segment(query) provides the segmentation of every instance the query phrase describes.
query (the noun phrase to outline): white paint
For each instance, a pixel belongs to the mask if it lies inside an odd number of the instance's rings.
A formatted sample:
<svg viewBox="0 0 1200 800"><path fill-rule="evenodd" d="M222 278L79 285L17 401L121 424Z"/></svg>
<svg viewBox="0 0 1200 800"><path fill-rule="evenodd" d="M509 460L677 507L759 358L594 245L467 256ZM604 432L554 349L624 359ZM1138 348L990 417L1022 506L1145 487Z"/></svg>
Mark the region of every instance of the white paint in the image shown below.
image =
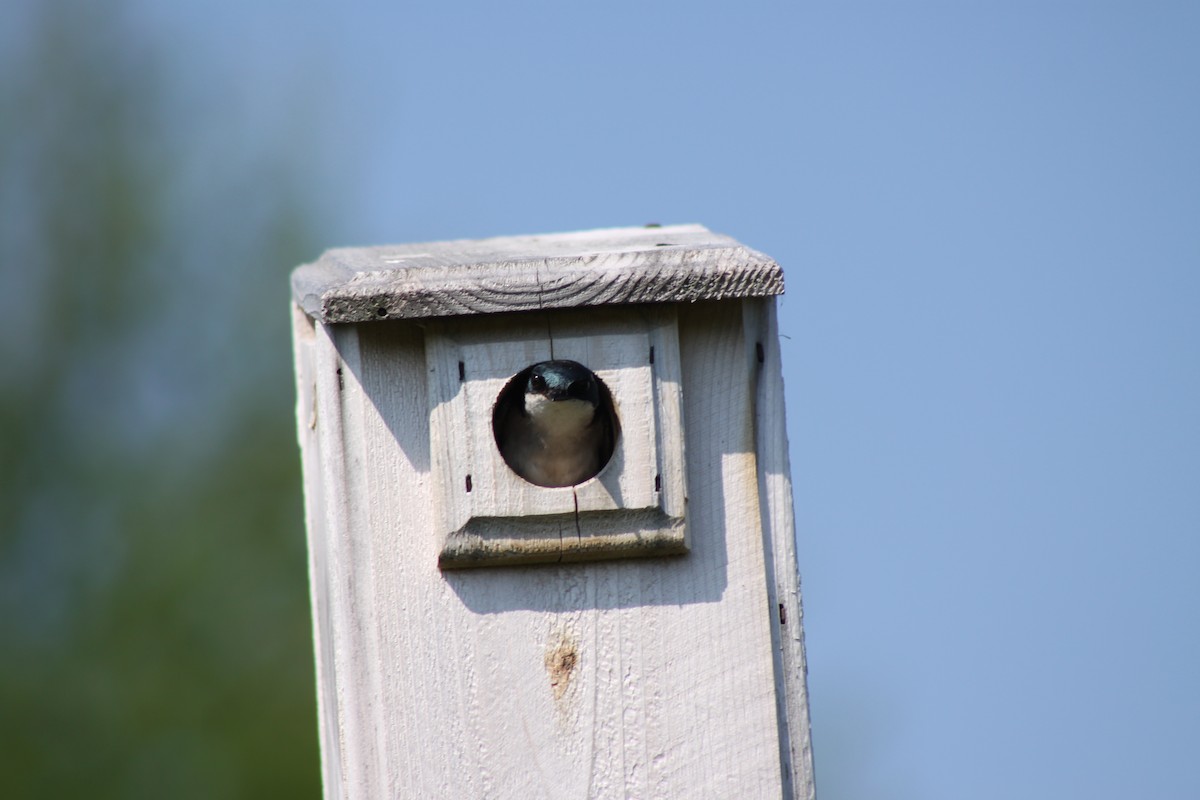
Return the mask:
<svg viewBox="0 0 1200 800"><path fill-rule="evenodd" d="M711 423L688 430L689 523L693 552L681 558L444 573L437 568L438 541L433 533L429 439L420 409L425 366L420 331L400 323L347 329L332 340L322 328L316 360L320 440L343 439L343 457L330 447L319 489L310 485L314 585L328 797L780 797L783 793L772 626L778 619L768 587L763 521L752 424L755 364L747 356L737 309L691 309L681 321L685 413ZM801 707L789 719L789 728L807 733L807 720ZM748 421L717 429L715 419ZM340 362L344 389L336 389Z"/></svg>
<svg viewBox="0 0 1200 800"><path fill-rule="evenodd" d="M579 527L602 543L616 520L632 526L621 535L638 535L639 513L685 516L691 551L681 556L444 571L438 567L448 515L462 515L463 507L440 498L448 471L444 439L463 427L481 430L474 385L482 399L522 366L550 357L550 339L522 329L521 318L481 319L476 329L447 321L424 329L406 321L332 326L295 314L299 426L305 471L323 767L326 798L812 798L812 782L801 624L772 300L681 304L669 317L631 332L619 313L594 309L552 319L554 356L591 364L611 357L617 365L599 374L620 398L622 422L631 442L618 465L578 489L578 500L593 503ZM575 505L571 486L521 496L496 482L486 495L507 513L552 509L565 498ZM679 495L648 499L640 479L625 487L621 480L652 467L678 482ZM473 347L494 370L460 383L456 361ZM658 341L654 365L620 361L630 342Z"/></svg>
<svg viewBox="0 0 1200 800"><path fill-rule="evenodd" d="M586 314L561 311L501 318L483 317L434 322L427 325L425 353L428 372L433 493L438 532L443 538L442 563L450 567L488 563L522 563L686 552L684 441L678 332L674 307L592 309ZM495 400L512 376L532 364L553 358L576 360L595 372L611 392L622 429L611 460L595 477L575 486L553 488L535 485L512 472L498 451L490 423ZM466 490L466 476L471 476L471 491Z"/></svg>

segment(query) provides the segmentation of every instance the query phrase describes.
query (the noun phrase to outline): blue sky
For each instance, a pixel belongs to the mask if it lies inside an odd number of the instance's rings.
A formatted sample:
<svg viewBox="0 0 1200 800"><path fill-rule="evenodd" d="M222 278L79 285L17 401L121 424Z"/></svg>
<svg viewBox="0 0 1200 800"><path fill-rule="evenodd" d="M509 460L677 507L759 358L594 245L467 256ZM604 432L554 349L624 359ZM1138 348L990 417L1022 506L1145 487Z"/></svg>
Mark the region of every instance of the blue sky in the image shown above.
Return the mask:
<svg viewBox="0 0 1200 800"><path fill-rule="evenodd" d="M1195 797L1200 647L1200 277L1200 4L1044 2L566 3L141 3L136 18L189 68L179 118L209 130L216 154L225 138L292 134L280 148L308 148L324 191L311 200L331 217L328 246L544 232L653 222L700 222L772 255L784 266L783 349L807 631L818 788L821 798Z"/></svg>

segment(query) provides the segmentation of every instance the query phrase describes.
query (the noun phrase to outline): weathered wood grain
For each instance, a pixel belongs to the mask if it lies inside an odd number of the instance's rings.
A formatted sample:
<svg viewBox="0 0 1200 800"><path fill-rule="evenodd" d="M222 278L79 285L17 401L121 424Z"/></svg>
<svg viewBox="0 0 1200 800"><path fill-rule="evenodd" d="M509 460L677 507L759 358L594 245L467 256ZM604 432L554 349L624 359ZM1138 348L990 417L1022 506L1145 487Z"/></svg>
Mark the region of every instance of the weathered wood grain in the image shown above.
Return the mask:
<svg viewBox="0 0 1200 800"><path fill-rule="evenodd" d="M314 599L327 798L686 798L784 797L790 770L805 767L781 755L781 725L808 721L779 718L777 695L777 543L783 525L780 486L759 480L759 365L739 303L700 303L678 309L690 551L685 557L442 572L433 491L424 333L411 322L345 326L319 323L308 333L311 358L300 379L315 384L299 401L306 467L317 465L320 486L309 498Z"/></svg>
<svg viewBox="0 0 1200 800"><path fill-rule="evenodd" d="M777 709L780 722L780 747L786 783L784 795L802 800L814 800L815 790L807 692L807 668L804 646L800 580L796 550L792 490L776 304L773 300L744 300L745 343L759 363L754 416L761 510L767 571L769 602L777 611L772 627L777 687Z"/></svg>
<svg viewBox="0 0 1200 800"><path fill-rule="evenodd" d="M426 358L429 377L433 491L440 532L446 539L439 561L445 568L686 553L685 486L678 336L674 306L655 306L592 310L585 319L565 311L441 321L426 326ZM576 360L594 370L609 389L621 424L613 457L597 476L576 486L552 488L533 485L518 476L502 461L489 424L497 397L513 375L534 363L552 358Z"/></svg>
<svg viewBox="0 0 1200 800"><path fill-rule="evenodd" d="M649 303L667 303L777 295L783 292L783 273L772 259L697 224L651 228L623 228L559 234L328 250L317 262L297 268L292 276L293 298L311 316L323 322L358 322L402 318L429 318L557 308Z"/></svg>
<svg viewBox="0 0 1200 800"><path fill-rule="evenodd" d="M297 415L305 475L324 781L327 798L425 797L502 798L813 798L813 789L801 613L774 298L782 289L782 274L771 259L699 226L674 226L331 251L293 274ZM533 487L512 475L494 450L489 411L509 375L546 358L571 358L593 367L614 393L623 432L611 465L575 488ZM442 570L491 560L553 564ZM650 553L683 555L616 561L592 560Z"/></svg>
<svg viewBox="0 0 1200 800"><path fill-rule="evenodd" d="M326 518L328 489L323 472L324 459L318 429L317 325L294 302L292 306L293 342L297 391L297 424L304 477L305 516L308 539L309 577L317 683L319 688L318 729L323 780L327 788L342 786L341 756L338 711L336 700L336 669L332 641L334 625L330 607L331 594L329 561L334 549L329 539L330 525ZM323 432L335 432L335 423L331 421L321 426ZM328 332L322 325L321 336ZM341 796L327 793L328 797Z"/></svg>

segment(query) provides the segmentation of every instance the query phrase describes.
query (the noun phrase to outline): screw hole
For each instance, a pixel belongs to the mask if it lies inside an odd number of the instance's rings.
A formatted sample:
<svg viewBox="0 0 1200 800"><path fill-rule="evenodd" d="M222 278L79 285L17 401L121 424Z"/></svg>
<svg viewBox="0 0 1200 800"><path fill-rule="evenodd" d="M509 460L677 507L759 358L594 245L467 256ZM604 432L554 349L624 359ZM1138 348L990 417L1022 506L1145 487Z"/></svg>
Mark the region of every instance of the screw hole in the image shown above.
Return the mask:
<svg viewBox="0 0 1200 800"><path fill-rule="evenodd" d="M389 313L387 307L379 307L376 312L377 317L386 317Z"/></svg>

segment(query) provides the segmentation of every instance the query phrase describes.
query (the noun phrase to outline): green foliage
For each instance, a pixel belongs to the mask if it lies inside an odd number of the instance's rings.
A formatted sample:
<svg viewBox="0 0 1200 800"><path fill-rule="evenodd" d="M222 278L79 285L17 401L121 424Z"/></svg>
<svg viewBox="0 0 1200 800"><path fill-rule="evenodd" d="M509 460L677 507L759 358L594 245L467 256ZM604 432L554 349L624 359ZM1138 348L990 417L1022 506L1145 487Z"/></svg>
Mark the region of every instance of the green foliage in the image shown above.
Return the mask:
<svg viewBox="0 0 1200 800"><path fill-rule="evenodd" d="M278 154L230 153L227 160L199 165L189 127L168 112L173 67L120 22L119 4L59 1L19 4L0 25L20 27L0 64L0 549L0 792L6 797L306 797L320 794L302 515L284 299L288 267L314 254L307 213L294 202L299 181ZM250 175L225 164L266 163ZM187 182L196 173L206 176L203 192Z"/></svg>

